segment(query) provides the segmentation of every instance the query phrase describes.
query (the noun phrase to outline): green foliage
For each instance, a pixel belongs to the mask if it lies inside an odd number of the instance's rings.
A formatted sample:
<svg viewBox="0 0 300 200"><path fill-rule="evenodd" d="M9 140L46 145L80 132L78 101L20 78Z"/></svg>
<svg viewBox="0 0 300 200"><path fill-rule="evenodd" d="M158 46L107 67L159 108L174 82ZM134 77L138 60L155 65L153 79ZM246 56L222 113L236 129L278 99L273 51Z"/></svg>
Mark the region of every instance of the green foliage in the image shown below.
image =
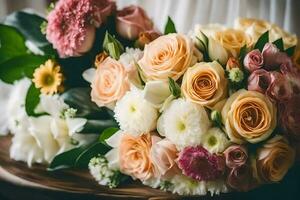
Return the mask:
<svg viewBox="0 0 300 200"><path fill-rule="evenodd" d="M110 128L105 129L102 133L99 138L99 142L101 142L101 143L106 145L108 144L104 141L109 138L116 133L119 129L114 127L110 127Z"/></svg>
<svg viewBox="0 0 300 200"><path fill-rule="evenodd" d="M273 42L274 46L275 44L276 46L280 51L284 51L284 45L283 40L284 39L280 38Z"/></svg>
<svg viewBox="0 0 300 200"><path fill-rule="evenodd" d="M258 50L262 51L265 44L269 42L269 31L267 31L261 35L257 41L254 47L254 49L260 49Z"/></svg>
<svg viewBox="0 0 300 200"><path fill-rule="evenodd" d="M169 77L168 79L169 81L169 89L172 95L176 98L180 97L181 93L181 91L180 87L173 79Z"/></svg>
<svg viewBox="0 0 300 200"><path fill-rule="evenodd" d="M39 103L40 101L40 90L35 87L32 83L27 93L25 101L25 109L28 116L38 116L40 115L35 113L35 109Z"/></svg>
<svg viewBox="0 0 300 200"><path fill-rule="evenodd" d="M171 33L177 33L175 25L173 21L169 15L168 18L167 22L165 26L164 33L165 35Z"/></svg>
<svg viewBox="0 0 300 200"><path fill-rule="evenodd" d="M113 58L117 60L119 59L120 55L124 52L124 48L122 44L114 37L107 32L106 32L103 43L103 49Z"/></svg>

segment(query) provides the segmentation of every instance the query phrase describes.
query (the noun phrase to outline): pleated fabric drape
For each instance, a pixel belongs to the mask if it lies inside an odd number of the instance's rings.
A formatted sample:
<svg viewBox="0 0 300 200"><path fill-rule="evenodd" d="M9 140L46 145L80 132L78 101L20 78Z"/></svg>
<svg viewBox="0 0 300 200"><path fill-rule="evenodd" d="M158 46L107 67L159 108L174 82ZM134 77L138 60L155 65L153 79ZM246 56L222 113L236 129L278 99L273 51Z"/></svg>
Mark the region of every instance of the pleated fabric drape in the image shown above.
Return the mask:
<svg viewBox="0 0 300 200"><path fill-rule="evenodd" d="M162 30L169 14L175 22L179 32L186 32L192 28L196 24L219 23L229 25L233 25L234 19L238 17L246 17L259 18L267 20L277 24L281 27L290 32L295 33L299 36L300 34L300 0L117 0L117 3L121 8L129 4L135 4L140 5L145 8L154 21L158 28Z"/></svg>

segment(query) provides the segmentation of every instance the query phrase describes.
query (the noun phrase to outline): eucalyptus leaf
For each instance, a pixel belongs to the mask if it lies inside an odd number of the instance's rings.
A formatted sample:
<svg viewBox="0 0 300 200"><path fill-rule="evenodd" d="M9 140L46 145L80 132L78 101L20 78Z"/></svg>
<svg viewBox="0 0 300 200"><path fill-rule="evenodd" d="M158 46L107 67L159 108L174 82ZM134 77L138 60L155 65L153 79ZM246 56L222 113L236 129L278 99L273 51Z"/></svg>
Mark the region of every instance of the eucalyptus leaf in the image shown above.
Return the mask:
<svg viewBox="0 0 300 200"><path fill-rule="evenodd" d="M180 97L181 93L181 91L180 87L173 79L169 77L168 80L169 78L169 87L170 91L175 98L176 98Z"/></svg>
<svg viewBox="0 0 300 200"><path fill-rule="evenodd" d="M269 31L267 31L261 35L257 41L254 47L254 49L260 49L258 50L262 51L265 44L269 42Z"/></svg>
<svg viewBox="0 0 300 200"><path fill-rule="evenodd" d="M25 101L25 109L28 116L39 116L40 114L35 113L35 109L39 103L40 101L40 90L35 87L32 83L27 93Z"/></svg>
<svg viewBox="0 0 300 200"><path fill-rule="evenodd" d="M104 141L109 138L116 133L119 129L114 127L110 127L110 128L105 129L101 134L99 138L99 142L101 142L101 143L106 145L108 144Z"/></svg>
<svg viewBox="0 0 300 200"><path fill-rule="evenodd" d="M283 40L284 39L280 38L273 42L274 46L275 44L276 46L280 51L284 51L284 45Z"/></svg>
<svg viewBox="0 0 300 200"><path fill-rule="evenodd" d="M90 146L80 153L80 154L76 159L74 166L76 168L87 168L89 163L92 158L100 154L100 155L104 155L111 149L106 146L103 144L98 142Z"/></svg>
<svg viewBox="0 0 300 200"><path fill-rule="evenodd" d="M49 171L53 171L63 169L74 167L77 159L80 155L86 148L84 147L78 147L76 148L75 148L57 155L54 158L50 164L48 168Z"/></svg>
<svg viewBox="0 0 300 200"><path fill-rule="evenodd" d="M177 33L175 25L173 21L169 15L168 18L166 25L165 26L164 34L166 34L164 35L171 33Z"/></svg>
<svg viewBox="0 0 300 200"><path fill-rule="evenodd" d="M22 55L27 54L27 49L25 45L25 40L22 34L17 30L13 27L1 24L0 25L0 64L14 57Z"/></svg>
<svg viewBox="0 0 300 200"><path fill-rule="evenodd" d="M91 95L90 97L91 89L86 87L85 87L79 88L73 88L68 90L63 94L62 95L63 100L64 98L64 102L74 109L77 109L76 116L76 117L80 117L90 119L107 119L111 117L106 108L99 108L95 103L91 101Z"/></svg>
<svg viewBox="0 0 300 200"><path fill-rule="evenodd" d="M40 27L46 20L38 15L31 13L23 11L16 11L18 12L14 12L6 17L4 21L5 24L12 26L19 30L24 36L26 40L30 41L40 50L45 54L53 55L55 52L52 47L52 46L47 40L44 34L42 34Z"/></svg>
<svg viewBox="0 0 300 200"><path fill-rule="evenodd" d="M291 57L291 55L292 57L295 51L296 47L297 46L293 46L288 48L285 50L285 53L287 53L287 55Z"/></svg>
<svg viewBox="0 0 300 200"><path fill-rule="evenodd" d="M85 134L91 134L100 133L106 129L112 127L118 127L117 123L116 122L112 117L111 119L101 120L88 120L86 124L85 124L83 129L78 132L78 133Z"/></svg>
<svg viewBox="0 0 300 200"><path fill-rule="evenodd" d="M27 54L28 55L23 55L15 57L12 58L0 64L0 79L7 83L11 84L15 81L20 79L24 77L32 78L33 76L34 70L42 64L48 59L48 57L35 55Z"/></svg>

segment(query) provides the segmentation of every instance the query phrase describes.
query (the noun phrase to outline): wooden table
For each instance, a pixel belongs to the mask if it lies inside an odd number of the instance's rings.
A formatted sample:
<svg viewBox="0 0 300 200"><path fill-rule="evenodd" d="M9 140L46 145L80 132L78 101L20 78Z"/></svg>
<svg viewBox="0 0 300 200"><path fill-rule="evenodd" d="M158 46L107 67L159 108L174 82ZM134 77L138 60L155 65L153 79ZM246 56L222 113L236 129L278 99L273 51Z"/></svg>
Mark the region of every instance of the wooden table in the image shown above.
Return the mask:
<svg viewBox="0 0 300 200"><path fill-rule="evenodd" d="M12 161L9 157L9 148L11 141L11 137L1 137L0 142L0 200L30 200L57 200L64 199L76 200L82 199L86 200L107 199L149 199L153 200L160 199L220 199L224 200L231 199L248 200L260 199L264 200L271 199L279 199L283 200L296 199L300 199L300 170L299 166L293 168L286 177L280 184L267 185L247 193L236 193L226 194L219 196L212 197L208 196L200 197L182 197L144 186L137 182L125 184L115 189L111 189L98 185L93 179L87 170L67 170L56 172L49 172L45 170L45 166L41 165L35 165L29 169L25 163Z"/></svg>

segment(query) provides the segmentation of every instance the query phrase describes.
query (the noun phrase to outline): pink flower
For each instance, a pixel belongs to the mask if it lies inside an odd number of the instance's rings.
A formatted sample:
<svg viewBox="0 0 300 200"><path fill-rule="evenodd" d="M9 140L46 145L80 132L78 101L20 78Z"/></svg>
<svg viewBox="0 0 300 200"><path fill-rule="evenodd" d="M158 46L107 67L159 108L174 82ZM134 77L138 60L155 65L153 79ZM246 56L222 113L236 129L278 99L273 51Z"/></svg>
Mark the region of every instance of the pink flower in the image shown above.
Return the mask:
<svg viewBox="0 0 300 200"><path fill-rule="evenodd" d="M242 191L245 192L250 190L256 187L257 185L257 184L253 176L252 175L252 170L250 166L246 164L245 164L238 167L231 169L227 177L227 184L232 188L238 191Z"/></svg>
<svg viewBox="0 0 300 200"><path fill-rule="evenodd" d="M246 55L244 59L244 65L247 70L251 72L256 71L254 70L260 69L263 65L263 57L261 53L258 49L254 49L256 50L253 50Z"/></svg>
<svg viewBox="0 0 300 200"><path fill-rule="evenodd" d="M226 164L227 167L232 168L240 167L241 166L246 164L248 158L248 154L247 150L244 146L238 145L231 145L233 146L229 146L224 152Z"/></svg>
<svg viewBox="0 0 300 200"><path fill-rule="evenodd" d="M256 70L252 73L251 74L248 79L248 90L252 91L256 91L264 94L267 89L272 82L273 80L270 72L267 71L263 69L259 69L257 70Z"/></svg>
<svg viewBox="0 0 300 200"><path fill-rule="evenodd" d="M109 0L60 0L56 5L54 10L50 12L47 18L48 22L46 33L46 38L52 43L54 48L57 49L58 53L60 57L79 56L87 52L92 48L95 37L96 27L98 27L105 21L107 16L110 15L115 8L115 3Z"/></svg>
<svg viewBox="0 0 300 200"><path fill-rule="evenodd" d="M292 61L290 57L285 53L284 52L280 52L278 48L274 44L270 43L266 43L264 47L262 53L264 61L264 69L269 70L275 70L279 68L281 66L279 65L285 64L292 65Z"/></svg>
<svg viewBox="0 0 300 200"><path fill-rule="evenodd" d="M215 154L210 154L206 149L201 146L196 146L198 147L187 147L182 151L180 153L178 161L179 168L182 169L182 170L185 175L200 181L205 181L214 180L221 177L225 169L225 165L224 158L223 156L219 156Z"/></svg>
<svg viewBox="0 0 300 200"><path fill-rule="evenodd" d="M295 140L300 141L300 94L294 96L286 102L279 105L279 114L280 124L284 131L290 138Z"/></svg>
<svg viewBox="0 0 300 200"><path fill-rule="evenodd" d="M266 91L267 96L272 100L276 102L283 102L288 101L291 97L293 92L288 81L287 81L285 76L283 74L273 71L275 72L271 72L272 80L273 80L269 86Z"/></svg>
<svg viewBox="0 0 300 200"><path fill-rule="evenodd" d="M176 163L177 156L178 152L174 144L172 143L167 139L163 139L153 144L150 153L152 160L152 161L156 168L158 173L158 177L162 176L165 177L173 177L174 175L179 173L179 170Z"/></svg>
<svg viewBox="0 0 300 200"><path fill-rule="evenodd" d="M123 37L130 40L134 40L138 38L139 34L142 32L149 31L153 29L153 24L145 12L141 7L135 6L130 6L126 7L120 11L117 12L116 25L117 32Z"/></svg>

